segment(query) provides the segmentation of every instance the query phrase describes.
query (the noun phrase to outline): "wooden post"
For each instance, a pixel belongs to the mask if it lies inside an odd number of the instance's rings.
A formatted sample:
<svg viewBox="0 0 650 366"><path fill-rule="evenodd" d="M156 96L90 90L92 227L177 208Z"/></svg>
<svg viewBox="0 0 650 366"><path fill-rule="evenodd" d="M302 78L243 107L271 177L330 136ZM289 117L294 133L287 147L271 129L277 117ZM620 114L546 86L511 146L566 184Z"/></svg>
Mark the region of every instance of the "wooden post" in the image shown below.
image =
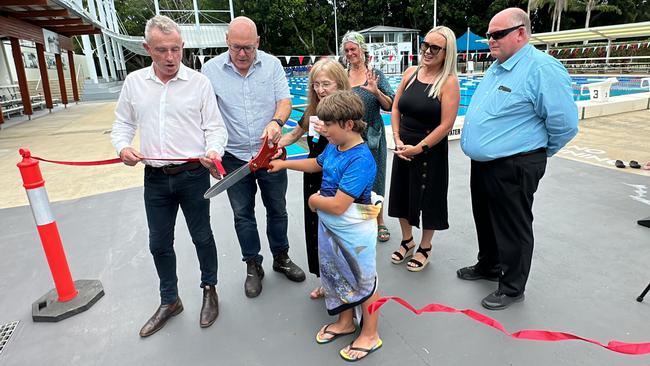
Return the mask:
<svg viewBox="0 0 650 366"><path fill-rule="evenodd" d="M61 96L61 102L65 105L63 106L67 106L68 102L65 84L65 81L61 56L60 54L55 54L56 65L57 69L57 73L58 77Z"/></svg>
<svg viewBox="0 0 650 366"><path fill-rule="evenodd" d="M43 89L43 94L46 102L46 106L49 110L53 109L53 104L52 97L49 80L48 71L44 53L44 44L36 43L37 56L39 65L39 69L41 77L41 81Z"/></svg>
<svg viewBox="0 0 650 366"><path fill-rule="evenodd" d="M68 51L68 61L70 69L71 82L72 86L73 96L74 101L77 102L79 101L79 96L78 89L74 59L74 52L69 50Z"/></svg>
<svg viewBox="0 0 650 366"><path fill-rule="evenodd" d="M31 117L33 113L29 92L27 83L25 70L21 52L20 44L18 39L13 37L9 37L11 45L14 62L18 79L19 88L20 90L23 107L23 113Z"/></svg>
<svg viewBox="0 0 650 366"><path fill-rule="evenodd" d="M4 118L2 110L2 106L0 103L0 124L3 124L4 122Z"/></svg>

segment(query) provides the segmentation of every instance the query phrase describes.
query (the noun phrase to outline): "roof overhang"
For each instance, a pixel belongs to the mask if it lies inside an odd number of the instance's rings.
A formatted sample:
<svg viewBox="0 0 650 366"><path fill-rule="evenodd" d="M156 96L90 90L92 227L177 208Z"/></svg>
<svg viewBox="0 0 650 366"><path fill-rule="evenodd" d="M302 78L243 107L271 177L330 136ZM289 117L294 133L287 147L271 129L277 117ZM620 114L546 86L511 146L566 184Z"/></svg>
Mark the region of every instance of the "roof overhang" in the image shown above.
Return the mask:
<svg viewBox="0 0 650 366"><path fill-rule="evenodd" d="M101 25L93 21L91 18L83 9L77 8L75 4L64 0L0 0L0 16L17 19L48 30L67 37L88 34L97 34L101 33Z"/></svg>
<svg viewBox="0 0 650 366"><path fill-rule="evenodd" d="M536 45L562 43L586 41L599 40L607 40L624 39L644 37L650 36L650 22L641 22L639 23L634 23L606 26L568 30L556 32L537 33L530 36L530 44Z"/></svg>

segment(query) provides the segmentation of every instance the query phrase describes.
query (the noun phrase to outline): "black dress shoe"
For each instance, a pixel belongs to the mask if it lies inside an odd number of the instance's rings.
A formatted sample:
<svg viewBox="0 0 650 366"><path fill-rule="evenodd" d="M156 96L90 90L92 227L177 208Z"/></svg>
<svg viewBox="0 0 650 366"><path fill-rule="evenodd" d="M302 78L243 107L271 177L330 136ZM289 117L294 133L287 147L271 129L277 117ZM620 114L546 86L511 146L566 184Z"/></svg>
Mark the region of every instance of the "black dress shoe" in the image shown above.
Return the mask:
<svg viewBox="0 0 650 366"><path fill-rule="evenodd" d="M244 285L245 289L245 293L247 297L252 298L257 297L261 293L262 289L262 280L264 276L264 272L261 264L256 263L255 260L250 260L246 262L247 264L247 277Z"/></svg>
<svg viewBox="0 0 650 366"><path fill-rule="evenodd" d="M219 313L218 296L215 287L210 285L206 285L203 289L203 302L201 311L200 316L200 328L206 328L212 325L218 317Z"/></svg>
<svg viewBox="0 0 650 366"><path fill-rule="evenodd" d="M478 265L475 265L466 267L457 270L457 275L460 279L473 281L474 280L478 280L483 279L491 281L498 282L499 278L499 273L495 272L484 272L479 269Z"/></svg>
<svg viewBox="0 0 650 366"><path fill-rule="evenodd" d="M274 257L273 268L274 271L282 273L290 280L296 282L300 282L304 281L306 277L304 272L301 268L291 261L287 253L283 253Z"/></svg>
<svg viewBox="0 0 650 366"><path fill-rule="evenodd" d="M499 292L501 291L497 290L484 298L481 303L484 308L491 310L500 310L505 309L515 302L519 302L523 301L525 297L523 293L519 295L515 296L509 296Z"/></svg>
<svg viewBox="0 0 650 366"><path fill-rule="evenodd" d="M153 334L162 328L171 317L177 315L183 311L183 306L179 296L174 303L170 304L162 304L153 315L145 324L140 331L139 334L142 337L147 337Z"/></svg>

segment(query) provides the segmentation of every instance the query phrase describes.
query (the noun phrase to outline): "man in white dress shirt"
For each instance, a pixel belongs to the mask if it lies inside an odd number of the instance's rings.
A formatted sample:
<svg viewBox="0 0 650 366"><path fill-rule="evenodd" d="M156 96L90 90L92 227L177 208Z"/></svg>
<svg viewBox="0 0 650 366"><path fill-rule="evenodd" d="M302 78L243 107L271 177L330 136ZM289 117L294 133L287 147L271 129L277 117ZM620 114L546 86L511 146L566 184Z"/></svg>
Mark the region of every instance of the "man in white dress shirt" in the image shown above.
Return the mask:
<svg viewBox="0 0 650 366"><path fill-rule="evenodd" d="M213 324L218 315L218 299L215 287L217 283L217 251L210 225L209 200L203 199L203 193L210 187L209 172L217 176L213 160L221 160L227 140L227 132L209 80L205 76L181 64L183 43L178 25L167 16L155 16L146 23L144 47L153 60L152 66L130 73L125 80L115 112L116 116L111 135L113 145L126 165L132 166L140 162L145 163L144 199L149 231L149 245L160 281L161 305L140 331L140 337L146 337L161 329L169 319L184 310L178 293L174 244L174 227L179 206L182 210L199 259L203 292L203 303L200 315L200 327L207 327ZM154 160L150 158L181 158L200 157L200 162L173 162ZM140 152L130 145L138 127L140 131Z"/></svg>

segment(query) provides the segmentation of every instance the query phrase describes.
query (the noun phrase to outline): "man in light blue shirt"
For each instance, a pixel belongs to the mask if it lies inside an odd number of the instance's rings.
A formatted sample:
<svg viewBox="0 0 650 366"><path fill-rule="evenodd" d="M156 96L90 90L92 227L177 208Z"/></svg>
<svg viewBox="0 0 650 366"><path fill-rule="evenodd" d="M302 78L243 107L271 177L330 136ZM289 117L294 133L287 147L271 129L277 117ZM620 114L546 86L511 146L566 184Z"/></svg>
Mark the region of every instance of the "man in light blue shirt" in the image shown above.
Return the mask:
<svg viewBox="0 0 650 366"><path fill-rule="evenodd" d="M508 8L495 15L490 22L487 35L492 56L497 59L486 72L475 92L468 108L461 137L461 146L465 154L471 158L471 179L472 206L479 247L477 265L462 268L457 271L458 277L465 280L486 279L499 282L498 289L482 300L482 306L492 310L504 309L515 302L522 301L531 264L534 240L532 227L533 217L532 212L533 196L545 171L547 158L553 155L577 134L578 114L573 97L570 77L559 61L528 44L530 33L530 19L522 9Z"/></svg>
<svg viewBox="0 0 650 366"><path fill-rule="evenodd" d="M211 80L229 136L223 160L224 169L229 173L246 164L257 154L265 137L276 143L280 140L283 125L291 113L291 98L285 73L278 59L259 50L259 39L255 23L247 17L237 17L231 21L226 38L229 50L209 61L203 66L202 72ZM263 275L261 249L254 208L258 184L267 213L267 235L271 251L274 257L273 269L286 275L288 279L298 282L304 281L305 275L301 268L292 262L288 255L289 245L287 235L288 218L286 209L287 171L270 175L264 168L248 175L227 190L228 195L234 214L235 226L243 258L247 265L247 277L244 285L246 297L256 297L261 293Z"/></svg>

